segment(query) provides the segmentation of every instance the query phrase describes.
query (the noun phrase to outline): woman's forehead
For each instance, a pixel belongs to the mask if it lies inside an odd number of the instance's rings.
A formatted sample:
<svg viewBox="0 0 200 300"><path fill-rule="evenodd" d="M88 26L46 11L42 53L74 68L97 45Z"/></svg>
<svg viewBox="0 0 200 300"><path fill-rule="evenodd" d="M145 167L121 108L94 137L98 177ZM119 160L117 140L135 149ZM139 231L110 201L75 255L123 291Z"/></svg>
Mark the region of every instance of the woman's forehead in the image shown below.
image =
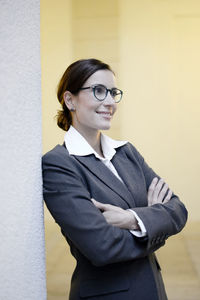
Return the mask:
<svg viewBox="0 0 200 300"><path fill-rule="evenodd" d="M108 70L98 70L90 76L87 80L85 84L91 85L94 84L102 84L108 86L106 85L111 85L111 86L115 85L115 77L112 71Z"/></svg>

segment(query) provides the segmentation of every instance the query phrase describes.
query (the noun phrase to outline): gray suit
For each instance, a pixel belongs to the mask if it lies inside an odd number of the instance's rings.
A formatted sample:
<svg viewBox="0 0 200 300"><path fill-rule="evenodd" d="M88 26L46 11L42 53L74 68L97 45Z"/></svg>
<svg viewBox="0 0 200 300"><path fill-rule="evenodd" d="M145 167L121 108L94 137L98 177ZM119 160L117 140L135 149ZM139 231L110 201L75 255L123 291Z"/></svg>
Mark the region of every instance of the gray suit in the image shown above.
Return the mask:
<svg viewBox="0 0 200 300"><path fill-rule="evenodd" d="M116 149L117 153L113 156L112 162L124 184L99 160L94 155L82 156L70 156L65 146L58 145L43 157L44 199L49 210L61 229L70 246L72 254L78 262L72 277L71 285L70 300L88 299L93 300L167 300L160 272L160 268L155 256L154 251L163 246L168 237L177 233L184 227L187 217L187 211L177 196L173 195L172 199L166 204L157 204L150 207L147 206L147 190L152 180L156 175L133 146L129 143ZM108 224L102 214L90 201L91 197L103 203L109 203L125 209L132 208L142 220L147 230L148 237L140 238L135 237L127 230L117 228Z"/></svg>

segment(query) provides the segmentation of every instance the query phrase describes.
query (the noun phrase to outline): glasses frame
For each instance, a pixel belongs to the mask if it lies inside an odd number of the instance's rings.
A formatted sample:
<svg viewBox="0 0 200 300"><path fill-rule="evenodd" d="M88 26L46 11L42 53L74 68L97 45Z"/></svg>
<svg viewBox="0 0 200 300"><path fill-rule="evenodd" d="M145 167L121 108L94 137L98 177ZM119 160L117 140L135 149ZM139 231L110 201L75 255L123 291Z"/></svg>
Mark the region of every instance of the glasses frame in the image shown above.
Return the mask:
<svg viewBox="0 0 200 300"><path fill-rule="evenodd" d="M104 101L106 98L108 94L109 91L110 93L110 94L113 99L115 103L119 103L121 100L123 95L123 91L117 88L108 89L107 87L101 84L96 84L96 85L88 87L83 87L78 90L81 90L92 89L94 97L99 101ZM97 98L95 94L95 90L98 86L99 88L99 86L105 88L106 92L105 97L102 99ZM117 101L116 102L112 95L113 90L115 90L119 91L121 96L119 100Z"/></svg>

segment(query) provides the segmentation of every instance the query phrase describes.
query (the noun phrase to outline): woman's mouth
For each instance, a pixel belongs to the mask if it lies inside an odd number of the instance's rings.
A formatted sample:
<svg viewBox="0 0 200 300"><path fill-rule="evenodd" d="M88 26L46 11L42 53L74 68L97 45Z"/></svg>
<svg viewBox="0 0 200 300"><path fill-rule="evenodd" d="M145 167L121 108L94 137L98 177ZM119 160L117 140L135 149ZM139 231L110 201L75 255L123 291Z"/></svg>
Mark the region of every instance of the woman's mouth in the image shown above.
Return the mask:
<svg viewBox="0 0 200 300"><path fill-rule="evenodd" d="M107 119L111 119L112 115L112 113L111 112L103 111L98 111L100 112L95 112L98 114L102 116Z"/></svg>

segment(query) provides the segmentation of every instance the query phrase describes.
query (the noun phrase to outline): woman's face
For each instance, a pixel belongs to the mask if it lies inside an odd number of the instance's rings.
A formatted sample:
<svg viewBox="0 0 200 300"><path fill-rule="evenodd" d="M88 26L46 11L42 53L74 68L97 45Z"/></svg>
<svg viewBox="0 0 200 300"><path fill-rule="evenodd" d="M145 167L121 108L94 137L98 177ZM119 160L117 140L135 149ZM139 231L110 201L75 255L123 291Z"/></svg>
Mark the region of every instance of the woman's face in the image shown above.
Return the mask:
<svg viewBox="0 0 200 300"><path fill-rule="evenodd" d="M96 132L99 130L106 130L110 128L111 124L111 120L117 108L117 104L114 101L109 92L108 93L106 98L102 101L97 100L94 95L92 89L85 89L87 90L82 90L76 95L72 95L71 101L74 109L73 116L72 124L77 130L86 134L92 132L92 131ZM100 84L104 86L109 89L116 87L115 78L114 74L108 70L99 70L89 77L88 80L84 83L83 87L89 87Z"/></svg>

